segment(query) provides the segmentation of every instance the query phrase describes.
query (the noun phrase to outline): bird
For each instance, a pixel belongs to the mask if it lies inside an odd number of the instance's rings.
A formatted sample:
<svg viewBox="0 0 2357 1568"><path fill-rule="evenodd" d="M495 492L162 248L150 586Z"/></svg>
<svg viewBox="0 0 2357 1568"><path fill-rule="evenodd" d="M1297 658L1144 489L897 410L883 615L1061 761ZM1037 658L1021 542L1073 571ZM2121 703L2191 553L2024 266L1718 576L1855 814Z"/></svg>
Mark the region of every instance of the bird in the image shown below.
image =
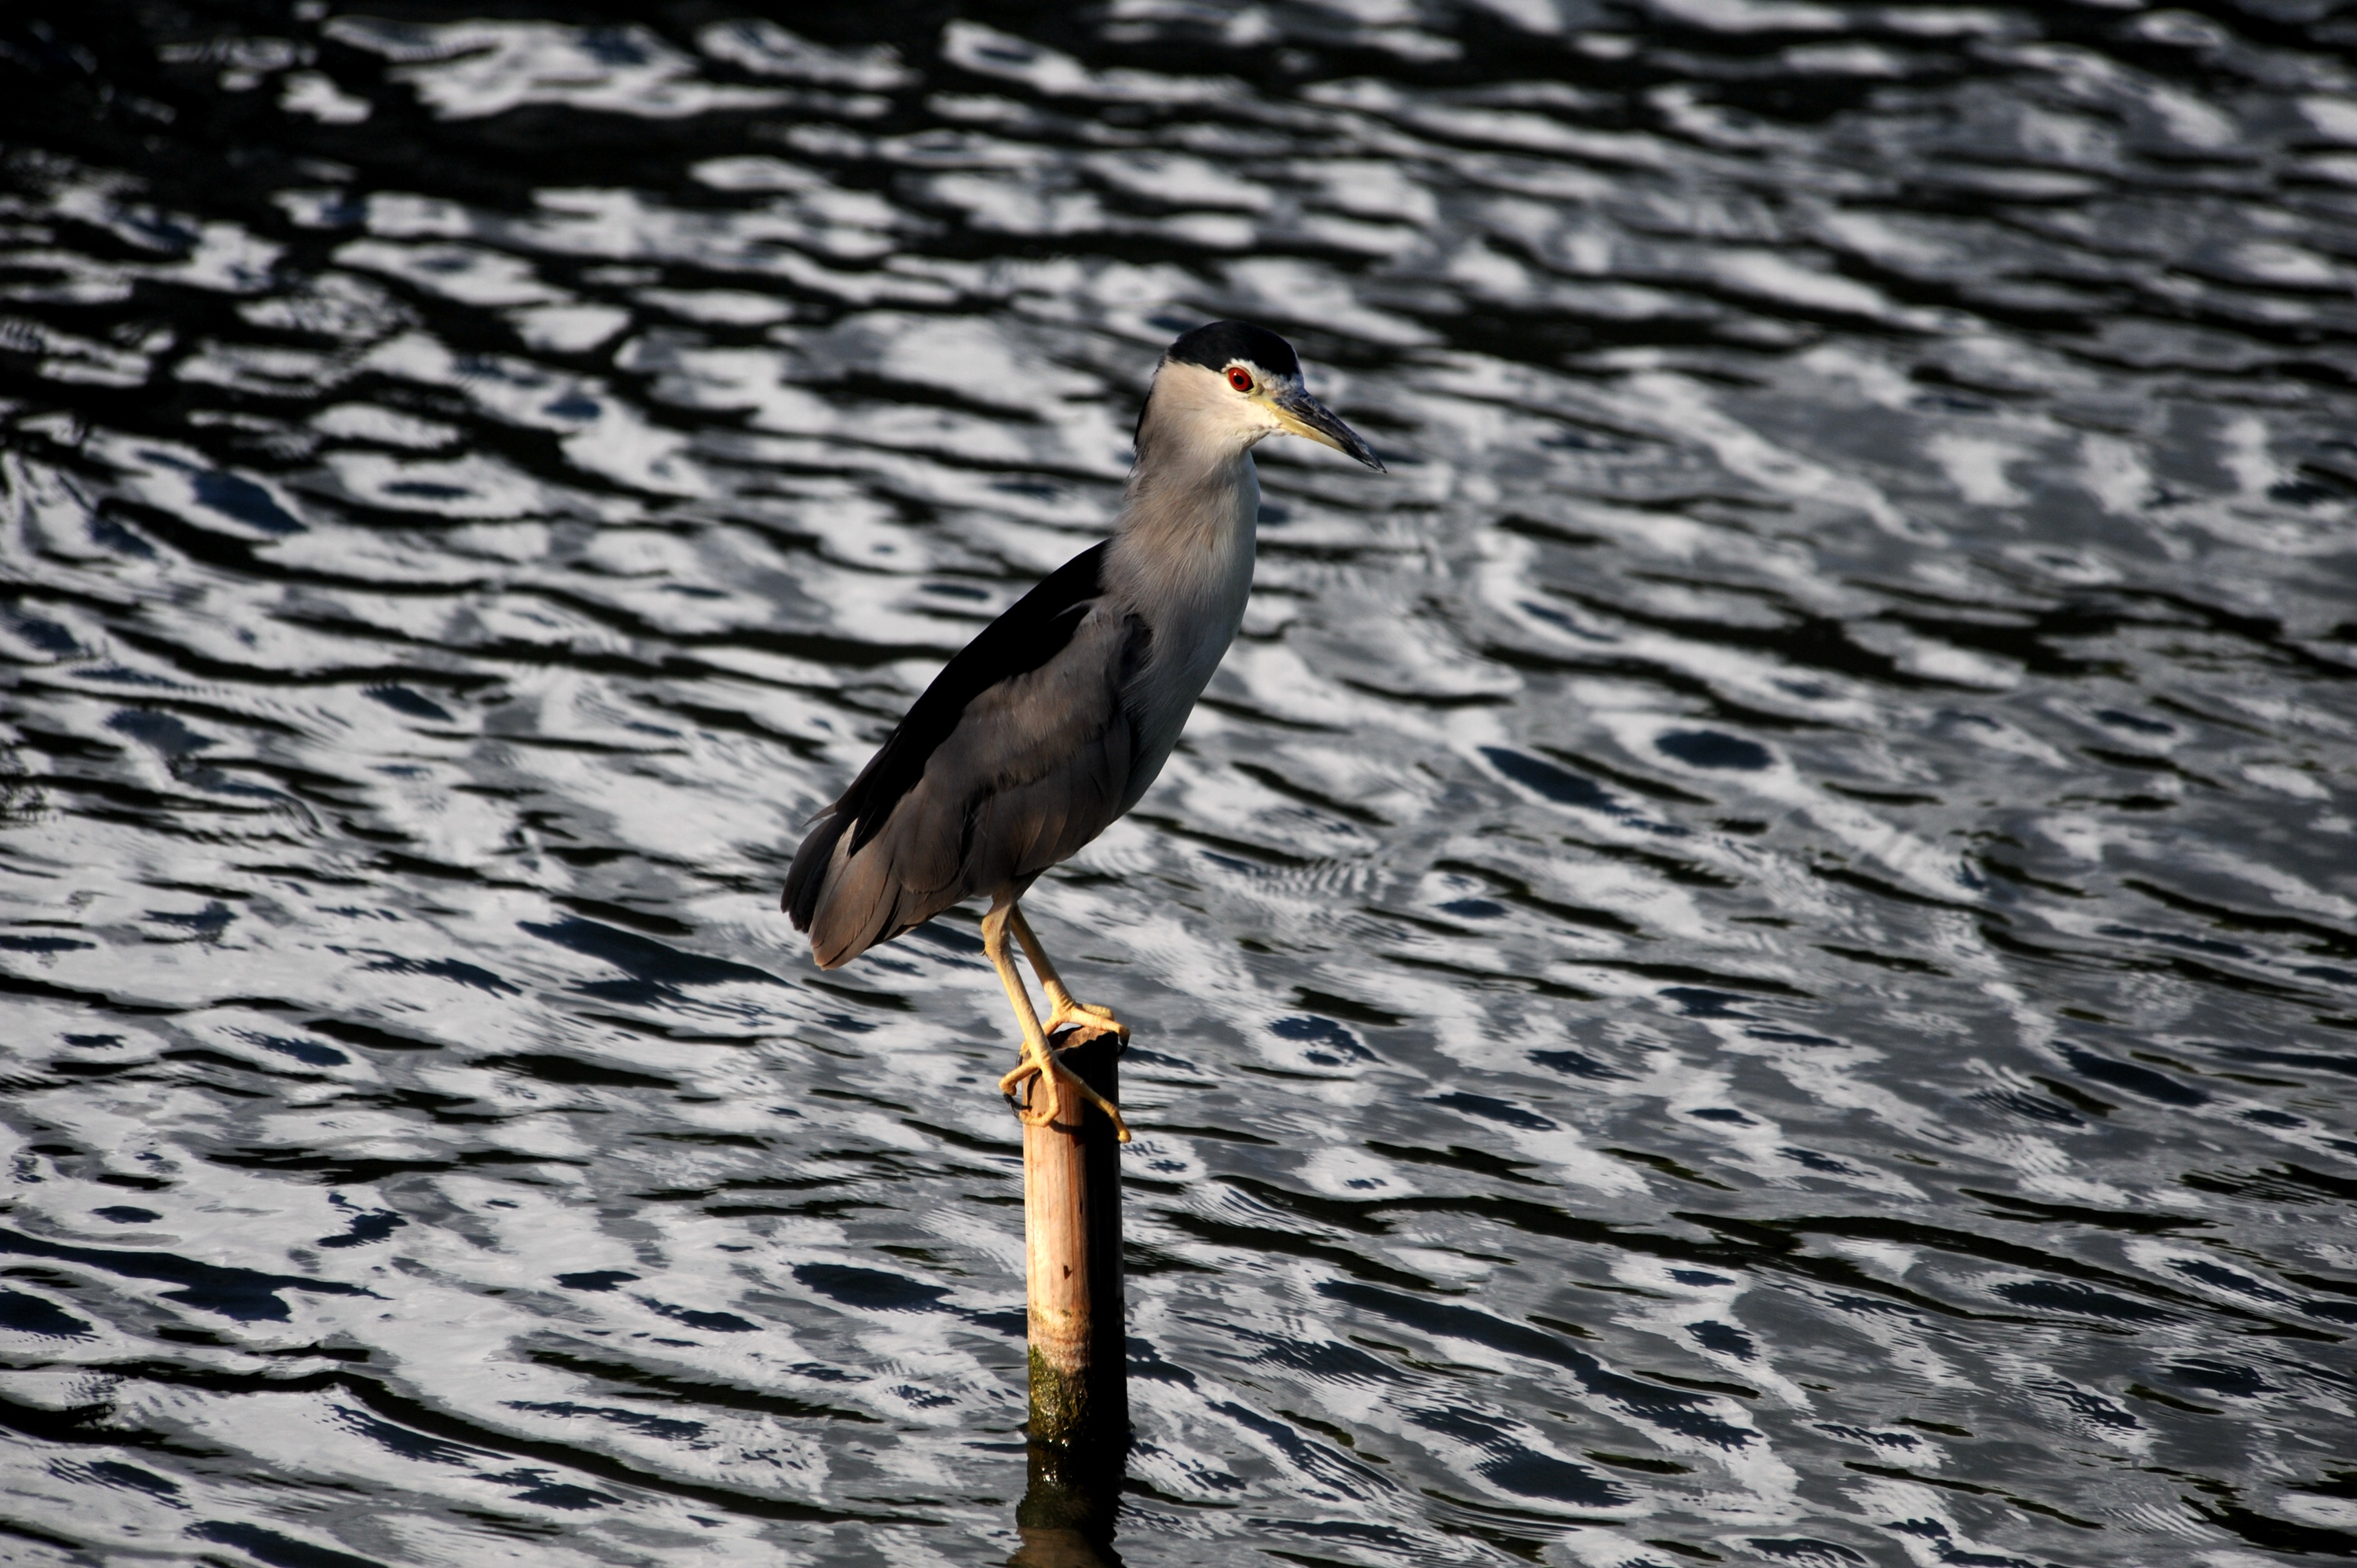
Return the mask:
<svg viewBox="0 0 2357 1568"><path fill-rule="evenodd" d="M1117 1109L1059 1060L1061 1052L1110 1034L1125 1042L1131 1031L1110 1009L1076 1001L1020 908L1020 900L1043 873L1073 855L1138 803L1163 768L1193 707L1240 628L1253 579L1260 493L1252 449L1271 435L1306 437L1384 473L1372 447L1308 390L1293 346L1265 327L1227 319L1187 330L1160 356L1136 424L1134 457L1113 533L1051 572L950 660L840 796L811 820L789 869L780 907L828 971L973 897L989 898L981 935L1022 1032L1021 1059L998 1086L1027 1125L1067 1124L1068 1093L1100 1108L1125 1144L1132 1137ZM1029 961L1049 1004L1043 1022L1013 961L1010 934Z"/></svg>

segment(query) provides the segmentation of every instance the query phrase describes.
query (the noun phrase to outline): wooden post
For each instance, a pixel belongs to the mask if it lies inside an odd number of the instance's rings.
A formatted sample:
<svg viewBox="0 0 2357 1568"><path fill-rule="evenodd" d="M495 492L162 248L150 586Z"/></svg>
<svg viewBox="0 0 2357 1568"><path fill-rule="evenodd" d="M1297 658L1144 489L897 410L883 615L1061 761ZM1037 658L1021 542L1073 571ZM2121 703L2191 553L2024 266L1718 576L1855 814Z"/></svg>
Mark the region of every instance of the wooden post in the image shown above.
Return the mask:
<svg viewBox="0 0 2357 1568"><path fill-rule="evenodd" d="M1024 1129L1024 1177L1028 1316L1029 1433L1032 1443L1118 1454L1127 1447L1128 1423L1118 1144L1111 1120L1070 1091L1061 1094L1055 1121ZM1062 1061L1108 1101L1118 1105L1118 1040L1105 1036L1062 1055Z"/></svg>

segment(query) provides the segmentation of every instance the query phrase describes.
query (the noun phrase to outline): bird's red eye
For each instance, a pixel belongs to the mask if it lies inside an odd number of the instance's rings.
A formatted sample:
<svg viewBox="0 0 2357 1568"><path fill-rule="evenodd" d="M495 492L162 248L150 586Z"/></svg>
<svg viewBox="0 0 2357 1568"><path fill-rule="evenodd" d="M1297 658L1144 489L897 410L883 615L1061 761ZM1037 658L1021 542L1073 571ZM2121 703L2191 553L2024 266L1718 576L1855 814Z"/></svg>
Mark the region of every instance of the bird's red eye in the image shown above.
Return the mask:
<svg viewBox="0 0 2357 1568"><path fill-rule="evenodd" d="M1248 371L1240 366L1231 366L1226 374L1232 388L1240 393L1248 393L1253 391L1254 384L1254 378Z"/></svg>

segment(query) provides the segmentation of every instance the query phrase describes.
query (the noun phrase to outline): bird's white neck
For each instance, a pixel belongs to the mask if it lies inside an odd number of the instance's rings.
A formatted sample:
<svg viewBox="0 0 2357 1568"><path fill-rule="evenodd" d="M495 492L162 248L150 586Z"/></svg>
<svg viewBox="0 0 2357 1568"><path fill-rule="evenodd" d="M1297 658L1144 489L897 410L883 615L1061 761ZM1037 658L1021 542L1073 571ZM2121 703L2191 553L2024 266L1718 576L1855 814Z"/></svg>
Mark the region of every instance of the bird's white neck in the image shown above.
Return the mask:
<svg viewBox="0 0 2357 1568"><path fill-rule="evenodd" d="M1139 452L1103 568L1108 596L1146 622L1152 639L1148 659L1126 696L1140 721L1140 777L1133 779L1133 789L1139 792L1159 769L1193 705L1240 628L1253 579L1260 493L1249 440L1200 419L1192 419L1167 376L1160 379L1139 427Z"/></svg>
<svg viewBox="0 0 2357 1568"><path fill-rule="evenodd" d="M1211 658L1215 666L1244 613L1244 598L1252 590L1252 553L1261 514L1261 478L1243 441L1193 441L1186 429L1157 429L1152 407L1138 433L1138 459L1122 496L1122 512L1105 564L1109 584L1160 633L1166 618L1178 618L1193 632L1210 632L1204 619L1229 622Z"/></svg>
<svg viewBox="0 0 2357 1568"><path fill-rule="evenodd" d="M1136 459L1125 488L1122 513L1107 563L1109 585L1154 627L1158 644L1171 641L1160 622L1169 619L1191 653L1210 642L1204 681L1235 633L1251 585L1260 492L1251 448L1267 431L1238 423L1227 405L1233 401L1224 382L1193 366L1165 364L1158 373L1138 425ZM1157 663L1173 654L1166 645L1155 650Z"/></svg>
<svg viewBox="0 0 2357 1568"><path fill-rule="evenodd" d="M1152 628L1156 637L1155 661L1198 653L1206 660L1200 674L1205 682L1240 625L1253 576L1260 494L1255 467L1248 449L1219 454L1189 454L1191 472L1174 472L1167 460L1145 482L1134 472L1106 563L1107 585Z"/></svg>

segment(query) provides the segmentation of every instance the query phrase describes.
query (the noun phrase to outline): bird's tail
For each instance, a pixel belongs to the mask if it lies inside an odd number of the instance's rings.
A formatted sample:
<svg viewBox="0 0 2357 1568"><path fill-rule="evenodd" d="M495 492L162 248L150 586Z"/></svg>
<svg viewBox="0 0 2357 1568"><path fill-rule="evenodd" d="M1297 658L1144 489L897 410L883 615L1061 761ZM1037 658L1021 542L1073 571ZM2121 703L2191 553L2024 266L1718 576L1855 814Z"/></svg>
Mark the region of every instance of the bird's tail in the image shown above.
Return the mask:
<svg viewBox="0 0 2357 1568"><path fill-rule="evenodd" d="M847 854L843 836L855 826L856 820L836 812L819 823L806 837L790 869L781 906L798 930L809 932L813 960L823 969L834 969L937 910L920 907L911 913L908 895L895 873L895 864L887 846L871 843L858 854Z"/></svg>
<svg viewBox="0 0 2357 1568"><path fill-rule="evenodd" d="M836 843L851 823L838 811L824 814L807 833L791 864L781 899L781 909L789 916L796 931L809 931L823 894Z"/></svg>

